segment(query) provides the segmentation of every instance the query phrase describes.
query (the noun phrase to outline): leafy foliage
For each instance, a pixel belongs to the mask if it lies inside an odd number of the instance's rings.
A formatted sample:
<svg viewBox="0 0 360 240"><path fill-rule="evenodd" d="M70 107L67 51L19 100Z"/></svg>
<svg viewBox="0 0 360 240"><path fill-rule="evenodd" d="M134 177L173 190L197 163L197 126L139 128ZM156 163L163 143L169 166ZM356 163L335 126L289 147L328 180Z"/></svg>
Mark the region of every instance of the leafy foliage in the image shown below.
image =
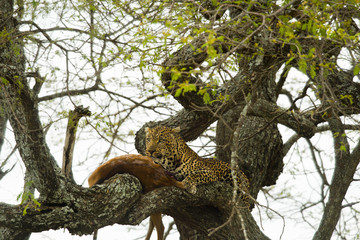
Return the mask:
<svg viewBox="0 0 360 240"><path fill-rule="evenodd" d="M34 208L34 210L40 211L41 203L40 204L36 198L35 198L33 193L29 191L25 191L27 192L20 193L17 198L17 200L21 199L21 200L20 204L23 205L24 209L23 210L23 215L24 217L27 213L27 210L30 208ZM26 186L30 186L34 184L32 183L34 182L30 181L26 183Z"/></svg>
<svg viewBox="0 0 360 240"><path fill-rule="evenodd" d="M77 182L83 182L91 168L111 156L134 152L134 135L146 122L155 120L168 125L182 125L185 137L192 140L217 120L217 129L224 122L225 128L217 132L205 131L199 141L194 144L202 154L211 156L223 151L225 158L235 152L231 150L232 142L221 142L222 138L233 141L235 131L242 123L238 118L247 117L267 122L262 128L255 124L252 134L239 141L239 147L249 144L264 146L251 154L256 154L264 149L265 130L271 127L279 128L284 140L283 149L285 166L278 184L267 187L260 182L254 192L272 208L276 208L283 217L306 228L311 232L320 232L319 222L335 221L334 229L326 231L342 239L358 236L359 228L357 217L359 211L357 193L358 181L342 182L348 173L351 179L359 180L359 167L356 167L352 176L349 162L356 158L359 145L360 88L359 83L360 63L360 4L358 0L256 1L214 0L194 1L113 0L95 1L89 0L63 1L19 1L13 14L17 19L19 32L0 29L0 49L10 46L8 53L0 56L21 55L24 47L26 59L26 71L10 80L3 73L0 77L1 92L13 82L20 90L28 86L36 102L48 144L59 165L60 163L66 115L70 106L87 105L94 114L80 124L76 171ZM40 205L29 191L18 196L24 206L24 216L29 208L39 209ZM13 153L18 147L7 134L6 148L2 153L9 159L22 158ZM338 189L348 189L333 211L328 210L334 195L339 196ZM251 172L254 166L242 158L239 164L256 177L257 171ZM274 213L265 209L269 221L276 222ZM325 218L325 213L336 212L340 214L339 223L336 216ZM3 96L1 108L10 105ZM21 40L23 45L16 44Z"/></svg>

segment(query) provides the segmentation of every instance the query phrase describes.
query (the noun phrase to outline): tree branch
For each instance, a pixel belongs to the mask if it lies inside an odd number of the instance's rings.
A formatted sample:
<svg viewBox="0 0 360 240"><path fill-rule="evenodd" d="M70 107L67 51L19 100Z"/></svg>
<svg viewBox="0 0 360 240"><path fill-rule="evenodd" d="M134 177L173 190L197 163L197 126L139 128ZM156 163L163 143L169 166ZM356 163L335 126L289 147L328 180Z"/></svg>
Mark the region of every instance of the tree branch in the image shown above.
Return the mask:
<svg viewBox="0 0 360 240"><path fill-rule="evenodd" d="M16 38L17 31L16 20L12 17L13 9L13 2L0 1L6 15L0 14L0 22L3 29L9 33L8 39L13 39L0 47L0 74L1 78L0 85L0 104L12 127L19 152L26 167L39 192L44 196L51 195L59 186L59 180L58 178L60 171L46 144L44 135L38 112L36 100L33 93L30 89L24 75L25 69L25 55L21 38Z"/></svg>
<svg viewBox="0 0 360 240"><path fill-rule="evenodd" d="M70 233L79 235L88 234L99 228L116 223L133 225L138 224L148 216L156 212L163 212L188 223L204 232L209 232L210 228L217 227L227 220L230 199L232 195L231 186L221 182L199 186L198 191L195 196L186 191L175 187L166 187L157 189L141 196L141 185L137 178L127 174L113 176L104 184L95 186L91 188L83 188L69 182L65 183L66 194L64 194L62 199L54 199L50 202L43 202L39 211L28 209L27 214L22 216L22 206L16 205L0 204L0 226L17 231L39 232L51 229L67 228ZM248 239L267 239L258 228L248 209L244 206L240 210L246 219L246 228L252 229L253 235ZM237 233L232 233L226 228L215 233L214 238L225 235L225 239L243 239L241 231ZM238 234L233 238L228 238L232 234ZM236 220L231 224L240 224ZM4 230L0 228L0 234Z"/></svg>
<svg viewBox="0 0 360 240"><path fill-rule="evenodd" d="M1 154L1 150L4 142L5 136L6 127L7 123L7 118L4 113L0 113L0 152Z"/></svg>
<svg viewBox="0 0 360 240"><path fill-rule="evenodd" d="M312 137L316 130L314 122L310 120L309 116L301 114L296 113L292 111L291 112L276 105L268 101L262 99L258 99L255 103L251 105L251 109L249 114L262 117L269 120L277 122L283 125L288 127L296 132L300 135L306 137Z"/></svg>
<svg viewBox="0 0 360 240"><path fill-rule="evenodd" d="M73 176L72 169L73 152L74 150L76 134L78 124L81 117L86 116L90 116L91 112L86 108L82 106L76 106L74 110L69 112L68 122L65 140L63 155L62 173L68 178L72 180L75 183Z"/></svg>
<svg viewBox="0 0 360 240"><path fill-rule="evenodd" d="M148 194L142 196L139 201L135 204L133 208L138 209L143 209L150 212L159 211L169 215L175 218L177 223L182 222L191 229L195 229L206 236L211 233L211 230L216 228L229 220L233 206L231 205L232 191L232 187L226 183L216 182L211 184L201 185L198 188L198 192L194 195L180 189L174 188L170 191L164 188L158 189ZM234 228L234 224L236 229L241 229L240 218L234 217L229 224L214 232L212 236L205 239L245 239L243 231L230 231L230 228ZM242 203L239 209L245 220L245 227L251 232L248 239L268 239L259 229L248 208ZM132 211L129 217L130 219L137 218L142 219L146 216L140 211ZM158 202L153 199L159 199L164 205L159 206ZM173 196L176 195L175 201Z"/></svg>
<svg viewBox="0 0 360 240"><path fill-rule="evenodd" d="M128 175L116 176L111 179L110 184L102 185L87 189L68 182L65 184L66 192L61 199L53 199L54 201L41 202L40 211L33 209L28 209L25 216L22 215L23 207L19 205L0 204L0 225L20 232L26 230L30 232L39 232L51 229L67 228L73 234L81 235L86 234L90 234L96 229L116 223L127 222L124 219L131 205L137 200L140 195L141 187L140 183L135 177Z"/></svg>
<svg viewBox="0 0 360 240"><path fill-rule="evenodd" d="M69 96L77 96L87 94L93 91L99 90L99 88L97 84L96 84L91 87L82 89L70 90L65 91L42 97L38 98L38 100L39 102L46 101L58 98Z"/></svg>
<svg viewBox="0 0 360 240"><path fill-rule="evenodd" d="M358 146L355 151L350 155L350 150L341 120L333 116L328 122L334 138L335 160L335 167L330 187L328 201L325 207L321 222L313 238L315 240L326 240L330 239L338 221L342 208L342 202L349 187L352 181L360 160L358 157Z"/></svg>
<svg viewBox="0 0 360 240"><path fill-rule="evenodd" d="M34 182L36 187L41 194L48 195L53 192L59 187L58 176L60 172L58 167L45 142L45 138L36 105L37 105L36 101L34 100L30 90L25 83L20 87L13 80L8 78L11 82L8 84L4 84L1 86L2 90L0 94L2 99L1 103L7 114L15 136L19 152L26 167L32 177L31 178Z"/></svg>

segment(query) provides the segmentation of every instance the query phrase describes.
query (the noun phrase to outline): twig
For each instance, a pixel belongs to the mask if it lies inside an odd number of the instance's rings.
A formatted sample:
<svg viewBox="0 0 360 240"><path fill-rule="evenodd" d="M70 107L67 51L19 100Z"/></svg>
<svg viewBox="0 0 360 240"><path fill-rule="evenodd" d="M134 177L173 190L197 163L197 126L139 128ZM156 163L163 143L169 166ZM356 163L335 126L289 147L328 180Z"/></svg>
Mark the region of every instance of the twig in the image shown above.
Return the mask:
<svg viewBox="0 0 360 240"><path fill-rule="evenodd" d="M241 213L238 208L236 208L238 216L239 216L243 232L244 236L244 238L245 240L249 240L247 232L245 225L245 222L243 217Z"/></svg>
<svg viewBox="0 0 360 240"><path fill-rule="evenodd" d="M233 207L231 213L231 214L227 220L226 222L225 222L221 225L215 228L211 229L211 230L208 235L209 237L215 233L217 231L224 227L231 222L232 219L234 215L235 211L235 207Z"/></svg>
<svg viewBox="0 0 360 240"><path fill-rule="evenodd" d="M64 147L63 156L62 172L67 178L71 179L71 181L75 182L73 177L72 170L73 151L74 151L75 140L78 123L81 117L86 116L90 116L91 112L86 108L82 106L76 106L74 110L69 112L69 115L67 128Z"/></svg>
<svg viewBox="0 0 360 240"><path fill-rule="evenodd" d="M173 228L173 227L175 224L174 220L173 222L172 220L169 224L168 228L164 235L164 239L166 239L170 233L170 232Z"/></svg>

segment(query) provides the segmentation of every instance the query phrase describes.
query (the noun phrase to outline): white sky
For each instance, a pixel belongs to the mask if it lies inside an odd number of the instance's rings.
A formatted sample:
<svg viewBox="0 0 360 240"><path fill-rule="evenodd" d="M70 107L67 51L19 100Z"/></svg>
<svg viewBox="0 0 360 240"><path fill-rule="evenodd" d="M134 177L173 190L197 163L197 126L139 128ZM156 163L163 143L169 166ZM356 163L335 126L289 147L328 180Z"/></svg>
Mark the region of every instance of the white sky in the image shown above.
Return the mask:
<svg viewBox="0 0 360 240"><path fill-rule="evenodd" d="M302 218L298 210L301 203L308 199L314 201L318 200L319 195L318 190L319 179L315 172L313 164L305 141L301 140L290 150L284 160L285 168L276 185L271 188L271 192L276 193L284 192L284 196L290 193L294 200L285 199L277 201L272 201L270 207L277 211L285 217L285 230L281 239L291 240L311 239L315 231ZM74 155L74 175L77 182L87 188L87 178L90 174L103 160L99 153L97 159L96 157L99 152L103 153L108 146L94 137L96 133L91 137L92 128L79 129L78 135L85 136L90 136L88 140L81 139L77 142ZM25 170L17 151L3 170L5 170L16 164L14 169L0 181L0 201L13 204L18 204L17 195L21 193L23 188L23 178ZM126 226L114 225L99 230L98 240L127 239L143 239L146 234L148 223L148 218L139 226ZM284 225L283 220L275 214L261 209L261 221L257 209L253 209L253 216L262 227L264 233L272 239L279 239ZM64 119L55 123L50 129L47 138L51 151L61 166L63 139L65 133L67 120ZM329 180L331 180L331 171L333 167L332 150L332 136L328 133L321 136L314 136L311 140L320 149L324 150L323 159ZM72 236L65 230L61 229L56 231L52 230L40 233L33 233L30 240L57 240L70 239L83 240L92 239L92 236ZM130 121L121 128L124 133L137 129L148 121L155 119L159 116L136 112L138 121ZM289 74L290 78L286 85L288 91L298 94L301 90L298 85L307 81L303 74L292 69ZM133 135L124 143L119 144L117 149L113 150L109 159L118 155L135 152ZM121 79L130 79L135 82L139 78L136 72L124 71L117 66L116 71L109 71L106 76L110 79L113 75ZM5 142L0 156L1 162L10 152L15 144L10 128L8 128ZM348 195L349 199L359 200L357 192L360 187L360 182L354 182L350 187ZM292 132L284 127L280 127L284 142L291 136ZM140 89L140 93L122 86L123 93L127 92L132 97L142 94ZM64 67L64 62L59 58L55 57L50 64L55 66ZM51 121L59 116L48 116L42 113L43 124ZM90 110L94 109L85 98L77 98L76 101L86 106L90 105ZM289 107L287 98L281 97L278 103L284 107ZM45 86L41 94L46 95L53 91L52 86ZM310 104L307 98L299 102L303 110ZM258 201L266 206L266 201L263 195L259 192ZM173 230L171 235L167 239L178 239L178 233ZM309 209L313 215L319 214L320 208ZM60 99L58 105L64 105L69 101L66 99ZM171 218L165 216L164 221L166 229ZM313 219L307 219L314 225L319 224ZM194 141L193 145L200 146L201 142ZM45 110L46 106L40 104L40 110ZM152 235L152 239L156 239L156 230ZM97 93L96 98L103 98L101 94ZM168 104L174 101L163 100ZM346 66L347 61L340 63ZM137 85L144 84L138 81ZM122 108L117 105L113 108ZM116 85L116 80L112 84Z"/></svg>

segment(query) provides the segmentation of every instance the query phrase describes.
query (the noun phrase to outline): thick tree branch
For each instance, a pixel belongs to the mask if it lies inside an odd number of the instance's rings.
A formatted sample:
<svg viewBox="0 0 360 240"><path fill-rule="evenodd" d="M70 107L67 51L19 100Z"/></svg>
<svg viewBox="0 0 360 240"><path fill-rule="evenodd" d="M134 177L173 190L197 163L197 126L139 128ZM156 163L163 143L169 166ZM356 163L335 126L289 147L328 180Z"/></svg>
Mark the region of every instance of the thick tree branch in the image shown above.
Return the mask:
<svg viewBox="0 0 360 240"><path fill-rule="evenodd" d="M141 186L139 182L135 177L128 175L117 175L110 184L98 186L89 189L78 186L69 182L64 185L66 191L62 198L51 201L41 202L40 211L32 209L28 209L26 216L22 216L23 206L3 204L0 205L0 225L15 230L20 231L39 232L51 229L67 228L73 234L83 235L84 234L90 234L96 229L116 223L127 222L124 219L131 205L138 199L141 190Z"/></svg>
<svg viewBox="0 0 360 240"><path fill-rule="evenodd" d="M206 239L245 239L242 231L230 231L236 224L240 230L243 226L251 233L248 239L268 239L260 230L251 215L249 210L245 205L241 204L239 209L245 220L245 226L242 225L237 217L230 219L229 223L215 231L213 235L209 236L211 231L229 220L233 206L231 205L232 193L232 188L227 184L218 182L199 186L198 191L195 196L183 190L177 189L170 192L163 188L154 191L149 194L142 196L138 202L134 206L134 208L152 211L160 211L175 217L177 222L182 222L191 228L199 231L208 236ZM142 211L133 211L129 214L130 219L143 215ZM165 205L159 206L154 198L160 200ZM175 191L176 201L173 200Z"/></svg>
<svg viewBox="0 0 360 240"><path fill-rule="evenodd" d="M141 184L134 176L126 175L115 175L104 184L95 186L89 189L80 187L69 182L65 184L66 194L55 202L43 202L39 211L28 209L27 214L22 216L23 207L19 205L0 204L0 225L6 228L21 231L38 232L53 229L66 228L73 234L81 235L90 234L96 229L116 223L133 225L138 224L151 214L160 211L188 222L207 234L210 228L218 227L227 220L230 199L232 195L231 186L224 183L217 183L200 186L195 196L175 187L158 189L141 196ZM257 225L246 206L240 210L246 219L245 227L254 233L250 239L267 239L258 228L252 228ZM244 239L243 237L237 238L243 233L230 233L227 229L230 225L219 231L213 236L226 236L226 239ZM228 238L232 234L239 234L234 237ZM241 226L239 222L235 221L231 224L237 224ZM219 213L224 213L219 219ZM211 221L206 220L211 217ZM217 220L213 221L215 216Z"/></svg>
<svg viewBox="0 0 360 240"><path fill-rule="evenodd" d="M37 104L32 95L31 90L27 87L26 82L20 87L14 80L8 77L9 84L0 84L2 90L0 94L2 99L1 103L7 114L12 127L21 157L34 182L36 187L40 193L46 196L58 188L59 184L57 176L61 173L45 142L45 138L36 105Z"/></svg>
<svg viewBox="0 0 360 240"><path fill-rule="evenodd" d="M0 75L1 79L0 84L0 104L12 127L19 152L26 167L39 192L45 196L49 195L55 191L59 186L59 181L57 177L59 170L54 159L51 155L49 150L45 142L45 138L40 120L36 102L34 94L30 89L24 75L25 69L25 59L22 40L15 37L18 31L15 19L12 17L13 9L13 2L2 0L0 4L3 8L4 14L0 13L0 25L4 31L8 32L9 38L13 41L7 41L0 47Z"/></svg>
<svg viewBox="0 0 360 240"><path fill-rule="evenodd" d="M258 99L253 105L252 103L249 114L259 116L264 118L269 121L276 122L288 127L296 132L300 135L306 137L312 137L315 133L316 127L314 123L308 115L298 113L284 109L268 101L262 99Z"/></svg>
<svg viewBox="0 0 360 240"><path fill-rule="evenodd" d="M327 201L320 224L313 238L315 240L326 240L330 239L339 219L342 208L342 202L349 187L352 181L360 160L358 157L358 146L351 156L349 145L347 141L344 129L340 119L333 117L328 122L333 134L335 148L335 167L330 187L328 203Z"/></svg>

